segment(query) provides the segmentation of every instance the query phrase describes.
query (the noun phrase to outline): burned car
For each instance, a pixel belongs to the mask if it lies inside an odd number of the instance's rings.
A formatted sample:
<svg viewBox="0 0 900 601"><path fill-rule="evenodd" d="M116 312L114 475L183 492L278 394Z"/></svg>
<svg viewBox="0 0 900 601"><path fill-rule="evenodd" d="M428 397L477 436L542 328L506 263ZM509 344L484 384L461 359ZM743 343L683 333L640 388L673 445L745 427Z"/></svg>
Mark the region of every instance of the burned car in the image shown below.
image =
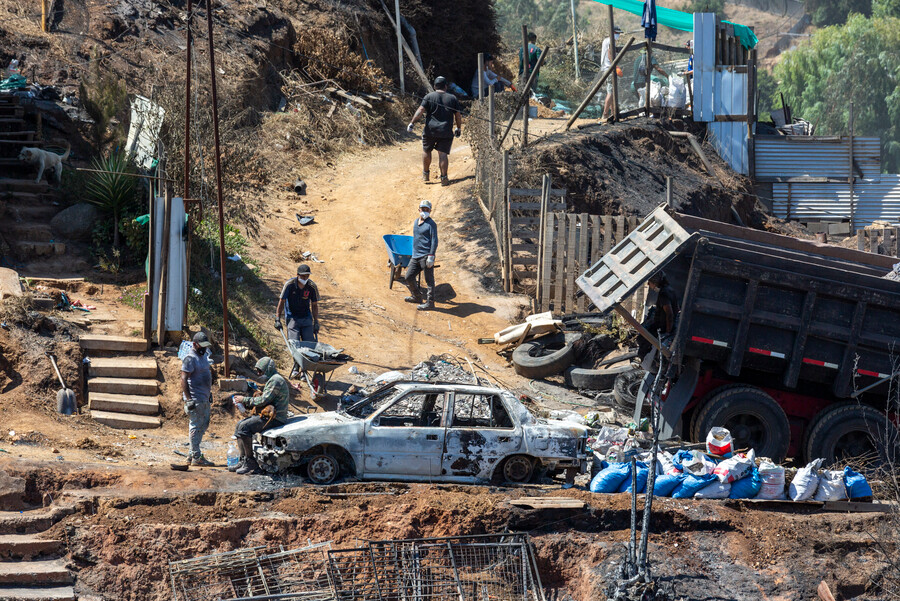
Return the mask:
<svg viewBox="0 0 900 601"><path fill-rule="evenodd" d="M337 411L295 416L284 425L258 434L253 449L259 465L269 473L301 468L313 483L328 484L345 475L368 479L473 483L495 481L528 482L539 468L557 471L569 468L583 470L586 464L587 428L566 422L536 418L509 391L481 386L416 382L397 382L378 389L360 401Z"/></svg>

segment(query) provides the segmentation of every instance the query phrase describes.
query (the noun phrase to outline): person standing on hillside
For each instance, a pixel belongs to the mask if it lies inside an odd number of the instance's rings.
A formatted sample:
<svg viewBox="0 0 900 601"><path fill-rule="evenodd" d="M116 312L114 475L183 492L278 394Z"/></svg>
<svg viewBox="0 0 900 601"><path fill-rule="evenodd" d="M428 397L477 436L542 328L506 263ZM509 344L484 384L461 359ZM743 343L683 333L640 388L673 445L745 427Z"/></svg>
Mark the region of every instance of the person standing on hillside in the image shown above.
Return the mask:
<svg viewBox="0 0 900 601"><path fill-rule="evenodd" d="M281 316L284 312L287 323L287 336L289 340L312 342L317 341L318 333L320 328L318 303L319 295L316 284L310 279L311 270L308 265L302 264L297 267L297 276L285 283L276 308L276 315L275 328L279 330L282 328ZM295 377L298 372L298 367L295 361L290 377Z"/></svg>
<svg viewBox="0 0 900 601"><path fill-rule="evenodd" d="M601 73L606 73L611 67L613 59L614 61L613 47L609 36L603 39L601 50L602 59L601 64ZM611 74L607 79L606 84L607 92L601 119L609 118L613 118L614 102L614 93L613 78ZM614 26L614 38L617 42L622 32L620 27Z"/></svg>
<svg viewBox="0 0 900 601"><path fill-rule="evenodd" d="M461 108L456 96L447 92L447 80L442 76L438 76L434 82L435 91L428 94L424 97L406 130L411 133L416 122L424 113L425 125L422 137L423 149L423 181L429 182L432 151L437 149L440 174L440 180L442 187L450 184L448 177L449 156L454 136L458 138L461 134Z"/></svg>
<svg viewBox="0 0 900 601"><path fill-rule="evenodd" d="M541 50L536 44L537 38L535 32L530 32L527 37L528 43L527 47L528 57L528 71L529 75L533 73L541 54ZM522 85L525 85L524 66L524 56L523 48L519 47L519 68L518 72ZM536 81L533 87L536 88Z"/></svg>
<svg viewBox="0 0 900 601"><path fill-rule="evenodd" d="M430 310L434 308L434 290L435 286L434 271L435 254L438 244L437 226L430 216L432 206L429 200L422 200L419 204L419 217L413 222L413 247L412 254L404 280L405 284L411 292L411 296L407 297L404 301L417 304L417 310ZM423 303L417 279L419 273L424 271L427 290L425 302Z"/></svg>
<svg viewBox="0 0 900 601"><path fill-rule="evenodd" d="M211 398L211 386L212 382L210 366L207 354L212 346L206 334L198 331L192 338L192 347L182 361L181 381L182 385L182 397L185 412L189 418L189 431L190 453L188 459L188 465L205 467L215 465L203 456L201 449L202 438L208 428L210 420Z"/></svg>

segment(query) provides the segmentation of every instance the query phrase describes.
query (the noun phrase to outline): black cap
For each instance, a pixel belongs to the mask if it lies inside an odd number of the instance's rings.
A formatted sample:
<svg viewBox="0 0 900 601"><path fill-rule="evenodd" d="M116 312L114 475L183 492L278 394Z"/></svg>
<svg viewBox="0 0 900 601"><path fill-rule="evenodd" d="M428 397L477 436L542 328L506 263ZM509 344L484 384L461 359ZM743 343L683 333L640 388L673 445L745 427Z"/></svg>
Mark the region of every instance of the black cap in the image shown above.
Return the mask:
<svg viewBox="0 0 900 601"><path fill-rule="evenodd" d="M494 58L491 54L487 53L485 53L483 58L484 62L487 62L493 60Z"/></svg>
<svg viewBox="0 0 900 601"><path fill-rule="evenodd" d="M198 332L193 336L192 341L202 347L207 348L211 347L212 345L205 333L201 331L202 332Z"/></svg>
<svg viewBox="0 0 900 601"><path fill-rule="evenodd" d="M614 27L614 33L623 33L623 30L617 25L615 26Z"/></svg>
<svg viewBox="0 0 900 601"><path fill-rule="evenodd" d="M310 268L307 264L302 264L298 266L297 270L297 274L299 275L306 274L310 274L311 272Z"/></svg>
<svg viewBox="0 0 900 601"><path fill-rule="evenodd" d="M439 76L435 78L434 83L434 87L441 87L446 86L447 82L446 78L443 76Z"/></svg>

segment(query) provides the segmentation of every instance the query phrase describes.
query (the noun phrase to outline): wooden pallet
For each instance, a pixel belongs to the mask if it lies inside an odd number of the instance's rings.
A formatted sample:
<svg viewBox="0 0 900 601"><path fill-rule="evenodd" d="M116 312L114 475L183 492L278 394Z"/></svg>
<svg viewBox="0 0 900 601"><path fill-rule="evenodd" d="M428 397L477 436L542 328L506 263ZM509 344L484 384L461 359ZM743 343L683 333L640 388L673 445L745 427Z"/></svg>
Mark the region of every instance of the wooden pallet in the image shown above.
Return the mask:
<svg viewBox="0 0 900 601"><path fill-rule="evenodd" d="M518 507L533 509L583 509L587 504L583 501L569 497L520 497L522 498L508 500L508 504Z"/></svg>

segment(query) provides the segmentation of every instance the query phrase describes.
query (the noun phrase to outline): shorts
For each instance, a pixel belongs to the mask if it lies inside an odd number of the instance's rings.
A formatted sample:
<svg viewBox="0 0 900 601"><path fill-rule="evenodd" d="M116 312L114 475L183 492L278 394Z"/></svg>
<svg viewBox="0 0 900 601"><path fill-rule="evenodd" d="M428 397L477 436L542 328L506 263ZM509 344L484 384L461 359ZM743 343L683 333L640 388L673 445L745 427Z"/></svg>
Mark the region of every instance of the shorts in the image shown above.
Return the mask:
<svg viewBox="0 0 900 601"><path fill-rule="evenodd" d="M436 149L437 151L445 154L449 154L452 146L453 138L442 138L434 137L428 134L424 134L422 139L424 152L430 152Z"/></svg>
<svg viewBox="0 0 900 601"><path fill-rule="evenodd" d="M608 95L612 95L614 91L612 78L611 77L607 79L606 85L607 93Z"/></svg>

